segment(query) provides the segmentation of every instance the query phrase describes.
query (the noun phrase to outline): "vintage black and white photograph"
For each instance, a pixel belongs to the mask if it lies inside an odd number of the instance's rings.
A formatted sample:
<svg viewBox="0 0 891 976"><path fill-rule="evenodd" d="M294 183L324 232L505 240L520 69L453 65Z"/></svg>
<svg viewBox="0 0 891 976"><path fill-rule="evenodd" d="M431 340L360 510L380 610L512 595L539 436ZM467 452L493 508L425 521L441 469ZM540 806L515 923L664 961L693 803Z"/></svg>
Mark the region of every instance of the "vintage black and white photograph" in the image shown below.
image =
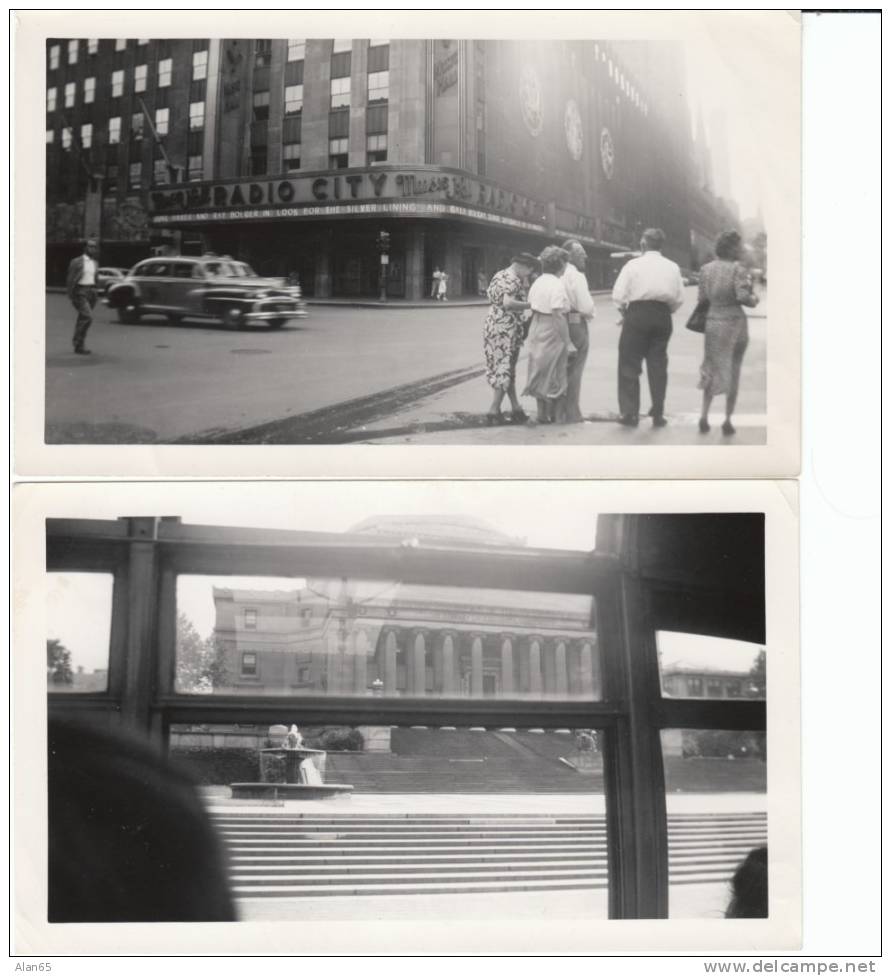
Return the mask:
<svg viewBox="0 0 891 976"><path fill-rule="evenodd" d="M519 482L454 484L344 483L244 485L37 487L39 511L25 530L45 532L46 565L25 601L46 654L46 671L31 658L29 685L16 700L47 696L47 780L30 779L48 795L46 900L39 924L47 939L78 931L75 923L268 922L279 940L298 936L315 948L312 923L413 923L419 949L442 945L437 924L449 919L451 948L545 949L558 930L570 946L633 946L640 930L610 927L613 920L669 920L647 944L793 946L796 936L798 808L794 539L791 490L717 487L708 506L697 483L681 488L547 483L551 506L532 515L541 487ZM508 938L501 924L526 930Z"/></svg>
<svg viewBox="0 0 891 976"><path fill-rule="evenodd" d="M413 445L605 447L707 448L700 463L734 464L732 448L765 448L797 439L797 406L780 409L787 395L797 404L797 364L768 390L769 364L797 347L798 24L784 12L646 15L617 35L616 15L587 16L562 38L491 36L491 29L465 37L349 38L334 30L302 39L283 36L300 18L267 18L267 36L45 36L45 302L44 421L38 439L48 445Z"/></svg>

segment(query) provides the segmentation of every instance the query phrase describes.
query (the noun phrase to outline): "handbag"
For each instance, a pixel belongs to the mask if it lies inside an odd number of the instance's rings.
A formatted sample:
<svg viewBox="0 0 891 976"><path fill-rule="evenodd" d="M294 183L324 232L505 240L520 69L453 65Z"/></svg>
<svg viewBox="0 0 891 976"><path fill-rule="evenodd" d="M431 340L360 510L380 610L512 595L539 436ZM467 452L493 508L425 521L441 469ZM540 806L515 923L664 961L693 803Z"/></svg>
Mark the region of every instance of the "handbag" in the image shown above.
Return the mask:
<svg viewBox="0 0 891 976"><path fill-rule="evenodd" d="M710 303L706 298L699 302L690 316L686 324L686 328L691 331L697 333L704 333L706 325L706 321Z"/></svg>

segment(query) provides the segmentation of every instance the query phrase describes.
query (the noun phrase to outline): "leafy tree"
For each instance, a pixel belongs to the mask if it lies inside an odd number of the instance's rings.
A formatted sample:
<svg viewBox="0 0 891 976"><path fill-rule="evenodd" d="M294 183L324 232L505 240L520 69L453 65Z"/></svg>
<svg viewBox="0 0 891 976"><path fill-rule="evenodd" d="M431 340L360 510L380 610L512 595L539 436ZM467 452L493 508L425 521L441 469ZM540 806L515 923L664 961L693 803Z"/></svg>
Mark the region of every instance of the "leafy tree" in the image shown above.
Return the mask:
<svg viewBox="0 0 891 976"><path fill-rule="evenodd" d="M71 665L71 652L57 639L47 639L47 669L49 682L58 685L62 684L67 685L73 684L73 673Z"/></svg>
<svg viewBox="0 0 891 976"><path fill-rule="evenodd" d="M176 655L176 686L179 691L187 693L209 693L224 683L226 678L225 649L221 642L213 635L206 640L202 638L188 617L180 612L177 616Z"/></svg>
<svg viewBox="0 0 891 976"><path fill-rule="evenodd" d="M747 693L750 698L762 699L766 697L766 653L765 649L760 649L753 665L749 672Z"/></svg>

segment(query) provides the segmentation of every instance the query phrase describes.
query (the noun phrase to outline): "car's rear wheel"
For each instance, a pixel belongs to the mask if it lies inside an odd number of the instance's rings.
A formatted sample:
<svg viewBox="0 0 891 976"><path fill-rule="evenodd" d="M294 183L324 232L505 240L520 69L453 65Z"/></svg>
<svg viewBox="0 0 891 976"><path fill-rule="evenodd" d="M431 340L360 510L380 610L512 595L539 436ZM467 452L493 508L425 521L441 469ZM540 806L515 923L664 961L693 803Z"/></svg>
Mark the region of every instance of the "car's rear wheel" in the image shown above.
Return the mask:
<svg viewBox="0 0 891 976"><path fill-rule="evenodd" d="M177 325L182 323L184 316L180 313L167 313L167 318L170 323L174 325Z"/></svg>
<svg viewBox="0 0 891 976"><path fill-rule="evenodd" d="M268 328L271 330L280 329L284 326L287 319L283 318L278 319L273 319L268 321Z"/></svg>
<svg viewBox="0 0 891 976"><path fill-rule="evenodd" d="M134 324L138 322L140 317L139 307L133 304L129 304L117 308L118 319L120 323L127 324Z"/></svg>
<svg viewBox="0 0 891 976"><path fill-rule="evenodd" d="M236 329L240 329L244 328L244 310L237 306L232 306L224 310L222 317L224 324L229 328Z"/></svg>

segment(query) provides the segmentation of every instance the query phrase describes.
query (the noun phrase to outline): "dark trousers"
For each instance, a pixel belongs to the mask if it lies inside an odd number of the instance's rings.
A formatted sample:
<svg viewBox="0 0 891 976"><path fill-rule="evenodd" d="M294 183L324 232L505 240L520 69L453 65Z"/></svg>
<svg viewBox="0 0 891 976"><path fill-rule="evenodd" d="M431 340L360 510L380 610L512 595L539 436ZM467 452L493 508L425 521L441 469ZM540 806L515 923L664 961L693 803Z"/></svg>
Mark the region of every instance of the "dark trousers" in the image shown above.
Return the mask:
<svg viewBox="0 0 891 976"><path fill-rule="evenodd" d="M667 346L672 333L671 312L665 303L652 301L631 302L626 311L619 343L618 372L618 397L620 414L624 417L638 417L640 410L640 374L645 360L654 418L663 416L667 382Z"/></svg>
<svg viewBox="0 0 891 976"><path fill-rule="evenodd" d="M559 421L567 423L578 423L583 419L580 407L580 390L589 347L589 334L587 320L574 313L569 316L568 326L571 343L577 351L569 357L567 371L567 390L559 410Z"/></svg>
<svg viewBox="0 0 891 976"><path fill-rule="evenodd" d="M97 291L94 287L76 286L72 296L71 301L78 313L73 338L73 344L75 349L83 348L87 332L92 322L92 312L97 300Z"/></svg>

